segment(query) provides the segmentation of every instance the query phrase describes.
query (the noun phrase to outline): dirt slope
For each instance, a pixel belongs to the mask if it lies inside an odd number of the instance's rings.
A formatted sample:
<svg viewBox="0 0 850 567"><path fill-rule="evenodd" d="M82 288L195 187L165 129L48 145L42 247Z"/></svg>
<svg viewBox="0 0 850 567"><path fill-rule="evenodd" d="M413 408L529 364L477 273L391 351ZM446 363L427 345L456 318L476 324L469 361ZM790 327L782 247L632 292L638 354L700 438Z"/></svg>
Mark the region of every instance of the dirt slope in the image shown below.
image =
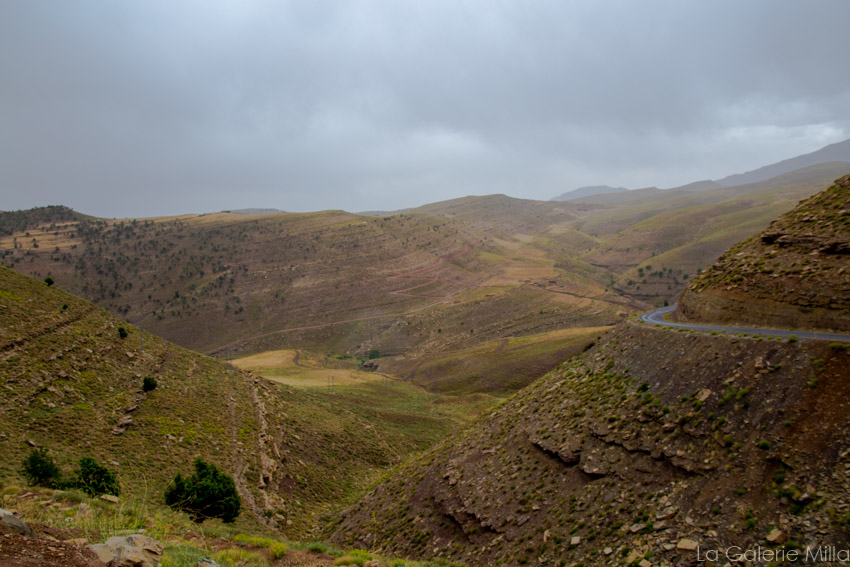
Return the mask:
<svg viewBox="0 0 850 567"><path fill-rule="evenodd" d="M850 331L850 175L839 179L829 188L801 202L791 211L781 216L762 232L742 242L723 255L718 262L693 282L680 300L680 311L686 320L757 325L784 328L796 328Z"/></svg>
<svg viewBox="0 0 850 567"><path fill-rule="evenodd" d="M620 565L650 555L673 563L695 557L692 552L675 549L681 539L691 539L713 549L761 544L774 528L781 530L794 545L850 545L850 483L845 471L850 465L850 417L846 408L850 387L850 355L844 350L815 342L806 345L682 333L626 323L591 350L523 390L459 436L403 467L345 514L334 535L336 541L373 546L425 557L448 557L479 565L563 564Z"/></svg>

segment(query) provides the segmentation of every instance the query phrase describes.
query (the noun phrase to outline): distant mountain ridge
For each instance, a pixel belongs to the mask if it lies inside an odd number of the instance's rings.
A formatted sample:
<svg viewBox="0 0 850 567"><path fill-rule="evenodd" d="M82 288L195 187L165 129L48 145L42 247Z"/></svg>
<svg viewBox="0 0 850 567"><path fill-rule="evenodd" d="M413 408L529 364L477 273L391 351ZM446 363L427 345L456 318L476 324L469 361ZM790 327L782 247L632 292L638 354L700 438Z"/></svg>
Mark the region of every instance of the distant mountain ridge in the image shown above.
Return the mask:
<svg viewBox="0 0 850 567"><path fill-rule="evenodd" d="M285 211L279 209L273 208L245 208L243 209L227 210L221 212L226 212L239 214L252 215L263 215L284 213Z"/></svg>
<svg viewBox="0 0 850 567"><path fill-rule="evenodd" d="M567 201L595 195L618 193L628 191L628 189L621 187L615 187L604 185L598 185L596 186L591 186L583 187L570 191L564 193L551 199L551 201Z"/></svg>
<svg viewBox="0 0 850 567"><path fill-rule="evenodd" d="M665 190L677 190L694 192L761 182L804 168L828 162L847 162L850 166L850 139L828 145L816 151L787 159L746 172L732 175L716 180L699 181ZM601 195L620 193L634 190L621 187L613 187L605 185L583 187L569 191L551 199L551 201L568 201Z"/></svg>
<svg viewBox="0 0 850 567"><path fill-rule="evenodd" d="M802 168L827 162L839 161L850 162L850 139L844 141L828 145L814 152L791 158L750 171L740 174L731 175L715 181L721 185L727 187L762 181Z"/></svg>

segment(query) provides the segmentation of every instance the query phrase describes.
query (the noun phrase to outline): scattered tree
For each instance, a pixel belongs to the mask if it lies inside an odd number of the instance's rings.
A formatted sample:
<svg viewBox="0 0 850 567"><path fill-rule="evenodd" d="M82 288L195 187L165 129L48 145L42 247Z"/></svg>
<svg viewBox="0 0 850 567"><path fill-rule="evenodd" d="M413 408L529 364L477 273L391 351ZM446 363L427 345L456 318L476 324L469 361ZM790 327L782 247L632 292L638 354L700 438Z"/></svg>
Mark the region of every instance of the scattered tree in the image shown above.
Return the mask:
<svg viewBox="0 0 850 567"><path fill-rule="evenodd" d="M164 494L166 504L173 509L187 512L195 523L200 523L207 519L217 517L228 523L233 522L240 512L241 501L232 478L214 465L197 458L194 462L195 471L192 475L184 479L180 473L176 475Z"/></svg>
<svg viewBox="0 0 850 567"><path fill-rule="evenodd" d="M371 361L371 359L380 358L381 355L379 350L377 349L373 349L368 352L368 357Z"/></svg>
<svg viewBox="0 0 850 567"><path fill-rule="evenodd" d="M118 327L118 331L120 339L125 339L128 335L128 331L123 327Z"/></svg>
<svg viewBox="0 0 850 567"><path fill-rule="evenodd" d="M45 278L44 281L48 287L53 285L55 282L53 278L49 276Z"/></svg>
<svg viewBox="0 0 850 567"><path fill-rule="evenodd" d="M22 472L30 485L35 486L42 486L52 488L57 488L61 485L60 472L59 468L51 457L48 455L46 450L41 448L34 448L24 460Z"/></svg>
<svg viewBox="0 0 850 567"><path fill-rule="evenodd" d="M148 376L143 379L143 387L142 385L143 392L148 392L154 390L158 384L155 378Z"/></svg>
<svg viewBox="0 0 850 567"><path fill-rule="evenodd" d="M84 457L79 462L80 468L75 471L76 479L72 485L82 490L91 496L97 496L103 494L119 495L120 488L116 478L116 474L98 463L92 457Z"/></svg>

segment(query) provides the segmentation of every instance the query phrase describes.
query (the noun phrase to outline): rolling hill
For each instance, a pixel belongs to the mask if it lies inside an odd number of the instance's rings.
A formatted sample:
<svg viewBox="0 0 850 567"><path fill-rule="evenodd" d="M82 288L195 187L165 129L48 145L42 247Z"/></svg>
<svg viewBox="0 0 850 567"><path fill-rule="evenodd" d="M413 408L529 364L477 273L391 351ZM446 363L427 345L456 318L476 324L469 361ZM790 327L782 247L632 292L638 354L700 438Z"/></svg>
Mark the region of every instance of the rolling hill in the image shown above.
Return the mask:
<svg viewBox="0 0 850 567"><path fill-rule="evenodd" d="M554 367L561 346L541 337L558 330L609 325L650 306L674 301L689 281L733 243L765 228L776 217L846 170L844 163L825 163L750 185L712 188L703 183L667 191L653 189L629 191L628 196L602 195L555 203L493 195L449 200L394 214L367 216L341 212L245 214L226 213L147 219L94 219L62 207L0 213L0 247L3 264L36 278L52 277L58 286L89 299L117 315L185 347L225 358L290 348L363 357L374 349L384 355L377 363L381 370L403 378L435 356L464 351L495 373L476 380L498 390L496 364L485 345L537 335L548 350L538 352L551 366L525 365L518 381L501 373L505 382L520 386ZM418 380L432 377L446 386L470 377L463 365L449 364L440 367L459 374L438 378L431 372L418 373Z"/></svg>
<svg viewBox="0 0 850 567"><path fill-rule="evenodd" d="M747 172L728 176L716 182L724 187L753 183L769 179L800 169L828 162L843 162L850 165L850 139L829 145L814 152L791 158Z"/></svg>
<svg viewBox="0 0 850 567"><path fill-rule="evenodd" d="M622 187L614 187L603 185L593 186L583 187L569 191L551 199L551 201L568 201L585 197L604 194L619 193L627 191L627 189Z"/></svg>
<svg viewBox="0 0 850 567"><path fill-rule="evenodd" d="M817 341L778 341L680 331L627 320L592 347L518 393L455 436L400 467L357 504L345 512L334 530L334 541L401 552L415 556L459 560L475 565L574 564L596 565L687 564L699 561L697 549L722 552L731 547L808 554L810 562L825 564L825 550L850 546L850 485L846 471L850 464L850 419L845 408L850 389L850 350L846 344ZM817 220L834 214L834 187L804 203L790 215L806 214ZM816 270L811 276L824 290L832 285L830 272ZM810 288L812 282L796 287L789 279L789 292ZM834 305L834 310L846 316L846 306Z"/></svg>
<svg viewBox="0 0 850 567"><path fill-rule="evenodd" d="M264 525L296 538L318 533L325 515L350 502L385 470L440 440L490 402L479 397L444 399L407 384L378 382L338 388L331 395L322 389L295 388L259 377L216 359L197 354L138 329L86 301L5 268L0 268L0 367L3 379L0 397L0 474L6 483L19 479L21 462L32 446L45 447L67 471L83 456L91 456L117 472L123 496L159 503L165 486L177 472L184 472L197 455L219 466L234 478L246 512L237 521L245 530ZM143 378L152 376L158 384L153 391L142 392Z"/></svg>

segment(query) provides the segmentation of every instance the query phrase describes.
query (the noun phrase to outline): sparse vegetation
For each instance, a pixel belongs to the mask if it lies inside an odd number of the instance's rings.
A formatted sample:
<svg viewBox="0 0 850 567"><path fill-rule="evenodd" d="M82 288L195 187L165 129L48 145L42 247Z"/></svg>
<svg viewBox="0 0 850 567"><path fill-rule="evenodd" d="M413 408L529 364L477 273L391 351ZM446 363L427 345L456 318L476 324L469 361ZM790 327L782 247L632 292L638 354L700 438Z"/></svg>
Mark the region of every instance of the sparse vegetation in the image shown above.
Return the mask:
<svg viewBox="0 0 850 567"><path fill-rule="evenodd" d="M79 467L75 472L75 476L72 486L81 490L91 496L98 496L103 494L118 495L121 491L116 476L114 472L101 465L94 459L90 457L83 457L79 462Z"/></svg>
<svg viewBox="0 0 850 567"><path fill-rule="evenodd" d="M832 435L845 413L844 349L814 341L754 341L622 324L606 336L598 329L574 344L575 358L557 361L557 369L500 403L468 429L458 428L492 400L478 393L450 398L382 377L396 367L412 382L418 376L459 376L467 357L476 367L461 377L481 392L492 370L476 361L490 359L503 368L539 358L565 337L557 332L500 339L505 319L483 316L492 306L522 306L543 325L573 311L535 302L550 291L531 285L492 294L486 285L468 297L457 283L459 301L396 318L388 326L365 318L346 326L354 335L378 324L387 334L379 340L318 350L289 351L287 364L261 370L271 381L171 346L151 335L143 353L133 340L115 346L117 321L37 279L26 283L2 270L0 322L11 346L4 353L9 388L0 391L6 412L0 445L16 467L24 454L19 439L54 440L62 462L73 462L85 448L74 489L54 498L64 503L44 510L59 527L76 520L84 503L97 511L99 535L149 525L150 533L171 538L163 565L198 562L197 541L216 538L214 555L222 562L263 565L304 553L304 545L274 539L259 522L303 534L351 503L354 507L334 524L336 545L375 540L382 548L447 561L471 558L487 564L597 564L600 541L612 548L605 556L674 562L658 544L669 518L689 532L715 530L721 542L729 525L739 539L764 539L759 518L780 518L784 527L817 526L828 538L840 533L846 488L831 468L847 448ZM179 289L149 287L139 293L151 302L151 316L198 322L191 313L206 300L199 290L213 284L228 317L249 316L256 303L235 299L241 280L260 263L243 268L222 252L215 270L198 259L179 263L196 269ZM688 275L666 256L660 270L640 269L640 288L675 289ZM282 279L330 250L313 229L288 266L268 262ZM361 346L377 344L387 351L408 343L404 335L445 350L414 362ZM190 478L177 474L164 493L167 508L139 497L152 485L158 497L177 463L199 454L223 467L198 459ZM183 238L151 239L151 250L167 259L188 254L191 234L174 227ZM83 486L118 486L117 476L94 459L119 467L124 495L119 503L88 499ZM394 289L424 291L415 302L431 301L453 283L442 275L435 282L397 281ZM92 229L92 243L107 236L125 240L115 251L141 241L126 225ZM288 386L296 379L332 372L355 378L328 393L325 383ZM339 332L310 320L299 339L323 345ZM416 225L416 218L393 215L339 230L373 230L378 222ZM505 241L482 242L482 260L504 261ZM341 564L365 564L374 554L357 549L333 554ZM380 373L359 368L362 358L317 354L347 351L380 359ZM581 316L608 320L617 311L595 312L604 299L590 298ZM295 287L268 291L268 302L297 303ZM451 275L477 282L473 263L455 262ZM829 385L829 397L804 389L809 377ZM545 286L568 290L547 263ZM597 285L595 268L585 267L583 294ZM758 274L781 275L781 266L755 262ZM42 254L64 254L39 232ZM96 288L116 300L129 290L109 285ZM238 235L223 233L203 246L225 246ZM743 285L749 280L741 272L723 285ZM829 445L829 463L810 449ZM331 551L327 544L308 544L311 553ZM696 485L700 507L688 509ZM180 526L216 517L202 528ZM2 462L4 477L20 473ZM151 283L133 277L131 289ZM237 484L247 500L243 515ZM176 532L194 534L180 544ZM287 339L270 332L268 343ZM432 267L425 253L416 262ZM393 296L399 306L410 296ZM415 230L399 235L415 240ZM312 274L300 273L300 286Z"/></svg>
<svg viewBox="0 0 850 567"><path fill-rule="evenodd" d="M215 465L205 462L202 458L197 458L194 463L194 470L193 474L184 479L179 472L165 491L165 503L173 509L187 512L194 522L200 523L211 518L220 518L226 523L233 522L240 513L241 501L232 478L218 469Z"/></svg>
<svg viewBox="0 0 850 567"><path fill-rule="evenodd" d="M156 379L150 376L146 376L143 380L142 390L146 393L156 389L158 384Z"/></svg>
<svg viewBox="0 0 850 567"><path fill-rule="evenodd" d="M34 448L25 459L23 463L22 473L30 485L57 488L61 485L61 475L59 467L43 448Z"/></svg>

